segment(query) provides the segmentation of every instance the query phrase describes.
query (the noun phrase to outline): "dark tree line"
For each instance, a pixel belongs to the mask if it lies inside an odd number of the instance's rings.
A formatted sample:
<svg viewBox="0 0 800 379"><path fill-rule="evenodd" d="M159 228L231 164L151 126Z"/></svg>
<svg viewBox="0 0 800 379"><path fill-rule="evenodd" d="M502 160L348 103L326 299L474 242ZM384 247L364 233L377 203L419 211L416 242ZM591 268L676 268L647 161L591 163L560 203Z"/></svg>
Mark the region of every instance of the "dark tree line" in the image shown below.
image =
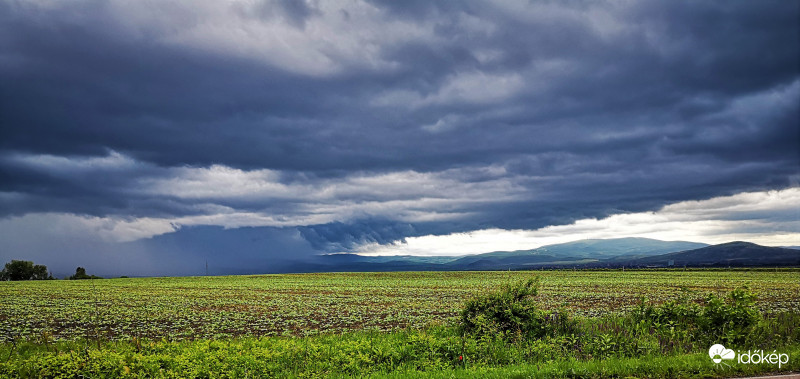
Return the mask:
<svg viewBox="0 0 800 379"><path fill-rule="evenodd" d="M5 264L5 268L0 273L0 280L4 281L39 280L43 280L54 279L48 271L46 266L42 265L34 265L34 263L30 261L13 260L10 262Z"/></svg>
<svg viewBox="0 0 800 379"><path fill-rule="evenodd" d="M45 265L36 265L31 261L13 260L5 264L5 268L0 273L0 281L44 280L52 280L54 278ZM69 277L70 280L89 279L103 279L94 275L88 275L84 267L78 267L75 274Z"/></svg>

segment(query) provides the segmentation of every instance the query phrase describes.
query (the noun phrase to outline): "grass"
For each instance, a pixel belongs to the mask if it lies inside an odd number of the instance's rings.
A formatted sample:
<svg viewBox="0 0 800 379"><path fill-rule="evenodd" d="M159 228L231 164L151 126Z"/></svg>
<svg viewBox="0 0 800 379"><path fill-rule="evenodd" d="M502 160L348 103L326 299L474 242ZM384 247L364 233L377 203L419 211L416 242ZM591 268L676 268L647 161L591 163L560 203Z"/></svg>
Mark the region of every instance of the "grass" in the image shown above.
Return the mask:
<svg viewBox="0 0 800 379"><path fill-rule="evenodd" d="M755 365L717 366L703 353L670 356L649 356L633 358L610 358L602 360L584 361L569 359L533 364L522 364L503 367L483 367L445 370L434 372L422 372L416 371L385 374L374 376L378 378L394 379L405 378L528 378L727 378L740 376L787 373L800 371L800 364L796 360L777 370L771 365ZM800 345L796 345L783 350L793 356L800 356Z"/></svg>
<svg viewBox="0 0 800 379"><path fill-rule="evenodd" d="M0 377L79 377L108 378L183 377L200 378L289 377L324 377L371 376L392 378L417 377L445 378L454 377L513 377L528 378L593 377L647 377L652 378L723 377L779 371L776 365L746 365L733 362L728 366L714 364L708 357L705 345L692 347L689 352L675 351L665 354L656 349L631 357L616 352L600 357L576 359L559 339L547 339L517 343L463 339L449 328L438 327L427 330L391 332L356 332L339 335L300 337L244 337L222 340L168 341L121 341L105 342L99 347L92 341L74 341L45 344L22 343L13 350L7 344L0 349L0 357L9 359L0 363ZM793 357L780 371L799 370L800 343L796 340L777 349Z"/></svg>

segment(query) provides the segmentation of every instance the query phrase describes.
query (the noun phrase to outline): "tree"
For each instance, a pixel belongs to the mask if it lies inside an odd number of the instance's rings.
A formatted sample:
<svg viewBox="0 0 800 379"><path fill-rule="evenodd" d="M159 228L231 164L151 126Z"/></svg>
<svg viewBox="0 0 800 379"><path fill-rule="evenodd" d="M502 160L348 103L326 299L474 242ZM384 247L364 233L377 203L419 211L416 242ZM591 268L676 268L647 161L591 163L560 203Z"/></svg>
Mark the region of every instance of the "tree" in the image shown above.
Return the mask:
<svg viewBox="0 0 800 379"><path fill-rule="evenodd" d="M101 279L103 278L93 275L87 275L86 272L85 268L81 267L77 267L76 272L74 275L69 277L70 280L92 279Z"/></svg>
<svg viewBox="0 0 800 379"><path fill-rule="evenodd" d="M5 264L5 268L0 273L0 280L6 281L11 280L11 281L30 280L42 280L53 279L53 277L49 274L46 265L36 265L31 261L13 260Z"/></svg>

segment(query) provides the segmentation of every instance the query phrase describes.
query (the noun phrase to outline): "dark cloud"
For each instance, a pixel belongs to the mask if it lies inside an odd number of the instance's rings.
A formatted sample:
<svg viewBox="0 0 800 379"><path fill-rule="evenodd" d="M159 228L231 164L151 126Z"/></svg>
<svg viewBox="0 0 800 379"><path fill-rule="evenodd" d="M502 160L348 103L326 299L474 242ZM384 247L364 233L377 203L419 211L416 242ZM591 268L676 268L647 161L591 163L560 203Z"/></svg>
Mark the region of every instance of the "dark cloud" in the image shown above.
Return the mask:
<svg viewBox="0 0 800 379"><path fill-rule="evenodd" d="M32 260L46 265L59 278L71 275L77 266L85 267L89 273L105 276L121 276L206 275L206 263L210 275L232 274L273 273L291 271L317 253L300 235L296 229L272 228L267 227L228 229L212 226L185 227L176 232L130 242L120 243L104 240L96 235L86 235L65 232L64 219L49 225L43 225L33 220L27 220L0 231L0 235L6 243L0 253L0 260L6 262L15 259ZM31 222L35 225L23 225Z"/></svg>
<svg viewBox="0 0 800 379"><path fill-rule="evenodd" d="M298 228L302 236L316 249L329 252L344 252L353 250L357 246L367 243L387 244L396 241L403 241L405 237L419 235L417 231L413 225L381 220L360 220L356 222L348 223L335 222L328 224L303 227Z"/></svg>
<svg viewBox="0 0 800 379"><path fill-rule="evenodd" d="M317 252L300 235L294 228L261 228L246 227L228 230L213 226L184 227L176 232L124 244L141 251L146 251L157 259L164 259L169 266L161 269L163 273L179 271L189 275L205 275L205 262L209 264L209 275L228 274L273 273L291 271L293 267L307 260Z"/></svg>
<svg viewBox="0 0 800 379"><path fill-rule="evenodd" d="M366 242L384 243L407 236L488 227L531 228L624 212L652 210L671 202L733 194L744 191L786 188L800 171L800 39L799 4L789 1L599 3L595 2L532 2L509 8L490 2L369 1L331 10L331 4L288 1L259 2L254 4L177 3L154 10L143 4L76 2L51 5L0 1L0 192L0 213L17 216L33 212L61 212L99 216L181 218L235 212L270 214L275 224L317 225L300 230L313 247L330 252ZM180 169L201 169L216 165L238 170L237 179L266 168L277 173L268 180L250 178L248 183L286 188L292 195L260 192L256 195L188 195L189 183L205 183ZM379 177L395 173L431 175L414 183L415 192L399 182L383 188ZM93 166L95 160L118 156L127 161L123 167ZM183 177L179 192L165 190L165 180ZM43 157L67 159L44 166L30 163ZM460 194L458 201L430 203ZM352 188L344 194L332 188Z"/></svg>

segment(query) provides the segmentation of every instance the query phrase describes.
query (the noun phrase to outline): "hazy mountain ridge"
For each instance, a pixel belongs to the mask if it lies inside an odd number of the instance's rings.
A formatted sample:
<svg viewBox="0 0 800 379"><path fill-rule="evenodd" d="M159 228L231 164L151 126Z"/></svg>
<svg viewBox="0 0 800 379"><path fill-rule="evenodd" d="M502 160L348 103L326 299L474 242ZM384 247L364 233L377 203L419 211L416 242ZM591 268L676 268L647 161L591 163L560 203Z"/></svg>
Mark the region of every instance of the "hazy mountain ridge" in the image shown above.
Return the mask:
<svg viewBox="0 0 800 379"><path fill-rule="evenodd" d="M669 265L671 261L673 266L718 266L722 265L741 266L786 265L800 265L800 250L777 247L769 247L741 241L736 241L692 250L676 252L650 257L640 258L631 263L643 265Z"/></svg>
<svg viewBox="0 0 800 379"><path fill-rule="evenodd" d="M462 270L509 270L570 267L586 268L653 267L762 266L791 266L800 265L800 250L764 246L740 241L714 245L683 241L663 241L641 238L624 238L601 240L584 240L545 246L536 249L516 251L503 251L460 257L449 257L450 261L438 261L433 257L415 257L411 256L393 257L368 257L342 253L340 257L327 256L321 259L320 263L302 268L303 272L320 270L337 271Z"/></svg>
<svg viewBox="0 0 800 379"><path fill-rule="evenodd" d="M506 252L495 252L463 257L454 261L450 265L470 265L480 261L487 262L494 262L507 265L514 264L537 263L609 259L620 257L635 258L709 246L706 244L682 241L663 241L645 238L632 238L604 239L591 239L574 241L560 244L547 245L535 249Z"/></svg>

